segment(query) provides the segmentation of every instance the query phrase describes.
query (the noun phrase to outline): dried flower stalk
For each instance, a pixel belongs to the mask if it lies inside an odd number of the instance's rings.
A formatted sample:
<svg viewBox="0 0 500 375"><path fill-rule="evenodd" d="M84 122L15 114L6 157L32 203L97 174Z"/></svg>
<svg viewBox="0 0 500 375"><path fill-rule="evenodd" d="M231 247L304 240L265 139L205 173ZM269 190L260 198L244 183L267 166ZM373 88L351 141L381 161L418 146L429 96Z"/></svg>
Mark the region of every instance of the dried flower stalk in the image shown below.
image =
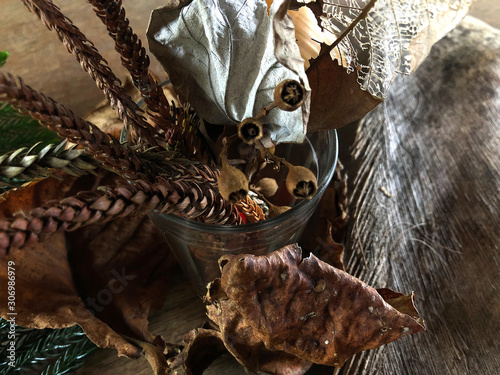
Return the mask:
<svg viewBox="0 0 500 375"><path fill-rule="evenodd" d="M40 121L45 126L71 142L76 143L84 147L96 158L115 170L128 179L135 180L142 179L151 180L151 164L141 160L135 152L122 145L115 139L102 131L91 123L80 118L67 108L28 86L19 78L19 86L11 74L7 77L0 73L0 100L8 102L18 109L27 111L31 117Z"/></svg>
<svg viewBox="0 0 500 375"><path fill-rule="evenodd" d="M160 85L148 72L150 61L145 49L142 45L141 41L130 26L121 0L88 0L94 7L96 14L106 26L109 34L115 42L115 50L120 53L122 64L130 73L134 84L141 93L142 97L150 110L157 114L150 117L158 127L170 135L170 144L176 137L175 132L169 131L174 129L175 124L170 121L172 116L168 101Z"/></svg>
<svg viewBox="0 0 500 375"><path fill-rule="evenodd" d="M49 0L23 0L23 2L30 11L36 14L41 21L51 30L55 30L61 42L65 45L69 52L73 54L82 67L95 81L98 87L103 91L113 108L116 108L119 118L123 120L125 125L133 128L142 137L153 146L159 145L159 135L141 114L142 112L137 105L126 92L120 81L111 70L104 59L95 47L75 25Z"/></svg>
<svg viewBox="0 0 500 375"><path fill-rule="evenodd" d="M38 241L41 237L57 232L74 230L83 226L93 224L103 224L118 217L143 214L156 210L161 213L177 212L190 219L203 217L203 221L216 224L241 224L241 218L234 208L223 200L209 187L215 183L217 174L206 167L199 168L193 167L190 171L177 165L177 175L172 174L169 178L159 177L157 183L153 184L139 183L135 186L122 181L115 188L103 187L97 192L82 192L75 196L65 198L60 201L50 203L45 206L33 209L26 217L13 218L0 221L0 256L5 255L12 248L21 248L26 245ZM208 182L201 186L200 181Z"/></svg>
<svg viewBox="0 0 500 375"><path fill-rule="evenodd" d="M57 145L53 144L48 145L35 154L32 149L28 150L24 148L19 149L0 156L0 178L7 179L19 178L25 181L30 181L39 178L44 178L50 175L52 170L60 170L73 176L81 176L90 173L102 164L91 157L82 149L75 149L76 145L66 150L67 140Z"/></svg>

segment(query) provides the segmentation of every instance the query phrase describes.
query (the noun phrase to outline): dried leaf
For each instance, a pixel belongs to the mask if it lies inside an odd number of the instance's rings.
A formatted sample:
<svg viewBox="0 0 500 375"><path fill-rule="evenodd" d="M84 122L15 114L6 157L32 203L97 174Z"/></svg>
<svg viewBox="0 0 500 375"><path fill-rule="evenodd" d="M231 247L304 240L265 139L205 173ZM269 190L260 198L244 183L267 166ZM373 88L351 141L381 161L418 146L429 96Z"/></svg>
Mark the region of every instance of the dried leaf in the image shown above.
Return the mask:
<svg viewBox="0 0 500 375"><path fill-rule="evenodd" d="M79 324L91 340L100 347L117 349L119 355L137 359L142 351L128 341L135 340L148 349L145 353L159 375L166 364L162 354L165 344L161 337L153 335L148 331L148 313L153 308L160 309L166 295L169 274L168 270L173 263L162 237L150 220L144 216L118 219L106 225L95 225L64 234L55 232L49 240L26 246L22 251L12 251L1 259L0 281L7 283L7 262L13 261L16 269L16 321L18 325L35 328L61 328ZM93 190L102 184L114 184L117 176L113 173L103 176L85 176L77 179L60 173L59 179L48 178L5 193L6 200L0 202L0 218L24 214L52 199L61 199L82 190ZM7 288L0 290L0 315L8 320Z"/></svg>
<svg viewBox="0 0 500 375"><path fill-rule="evenodd" d="M76 178L68 175L62 172L56 172L53 177L49 177L42 180L31 182L19 188L10 190L0 195L0 219L7 218L18 215L22 216L28 213L34 208L44 205L49 200L62 199L75 182Z"/></svg>
<svg viewBox="0 0 500 375"><path fill-rule="evenodd" d="M229 299L221 288L220 279L217 279L209 285L209 289L206 300L210 303L207 306L208 316L218 325L221 332L221 337L227 350L249 371L263 371L270 374L289 375L300 375L305 373L313 363L290 354L279 350L273 350L267 347L255 334L254 329L238 310L237 306Z"/></svg>
<svg viewBox="0 0 500 375"><path fill-rule="evenodd" d="M201 375L203 372L213 361L226 352L226 350L221 337L221 333L211 329L197 328L184 335L184 341L186 345L180 355L185 369L186 375Z"/></svg>
<svg viewBox="0 0 500 375"><path fill-rule="evenodd" d="M274 88L284 79L296 79L309 89L301 57L295 41L293 22L287 14L288 1L274 1L270 8L270 15L265 0L249 1L218 0L213 2L194 0L178 9L179 1L172 1L152 13L148 34L150 49L164 67L176 89L196 110L201 118L212 124L235 125L246 118L256 116L263 107L273 102ZM273 138L279 141L303 141L308 117L308 94L301 110L291 112L274 110L262 120L272 129Z"/></svg>
<svg viewBox="0 0 500 375"><path fill-rule="evenodd" d="M309 132L325 129L339 128L357 120L358 120L383 101L375 98L365 91L361 90L355 74L346 74L345 69L340 66L335 62L328 58L320 59L307 70L307 74L311 87L311 113L308 125Z"/></svg>
<svg viewBox="0 0 500 375"><path fill-rule="evenodd" d="M472 1L464 0L445 1L441 0L421 0L408 2L403 0L319 0L306 5L314 11L321 28L338 38L350 25L352 28L333 50L325 45L322 46L319 57L312 62L307 72L312 90L311 117L309 131L327 128L337 128L360 118L385 98L396 74L410 74L418 67L428 54L432 45L458 24L466 14ZM362 13L364 8L373 5L365 17ZM298 0L297 3L307 3L303 0ZM352 77L342 77L346 73Z"/></svg>
<svg viewBox="0 0 500 375"><path fill-rule="evenodd" d="M383 295L356 278L319 260L313 255L302 260L300 248L296 245L289 245L276 252L263 256L239 255L222 257L219 261L222 272L221 280L212 284L207 301L211 303L207 308L210 316L219 324L225 341L238 340L231 331L237 324L246 328L249 342L261 342L267 350L281 351L315 363L339 367L350 357L360 351L375 348L407 335L424 331L423 321L414 314L408 315L395 309L384 300L383 296L388 295L398 302L402 295L388 292ZM404 312L409 311L405 303Z"/></svg>
<svg viewBox="0 0 500 375"><path fill-rule="evenodd" d="M119 139L124 125L123 121L117 116L116 112L109 104L109 100L105 99L93 110L83 118L97 126L103 131L111 135L117 139ZM141 96L139 91L135 87L130 77L128 75L124 83L124 89L134 102L138 102Z"/></svg>
<svg viewBox="0 0 500 375"><path fill-rule="evenodd" d="M117 350L119 355L131 358L138 358L140 354L140 350L123 338L105 323L93 315L85 306L73 282L72 271L67 259L66 246L66 241L63 234L59 233L53 235L49 241L28 246L22 251L11 253L0 260L0 278L2 285L7 285L7 265L9 261L13 261L16 275L16 324L24 327L37 328L66 328L78 323L90 339L97 345L104 348L113 348ZM6 288L2 288L0 292L0 316L5 319L9 319Z"/></svg>
<svg viewBox="0 0 500 375"><path fill-rule="evenodd" d="M342 163L338 161L334 177L324 192L314 215L310 218L300 239L299 243L308 253L312 253L322 261L344 271L345 269L343 260L344 252L344 246L334 240L340 241L343 237L343 233L348 221L347 200L347 176L344 171Z"/></svg>
<svg viewBox="0 0 500 375"><path fill-rule="evenodd" d="M117 332L151 343L158 339L147 330L148 322L147 318L151 308L160 309L166 296L167 288L170 278L168 269L175 264L161 234L147 216L117 219L105 225L96 225L82 228L74 232L67 233L68 242L68 256L71 264L74 281L88 307L97 316Z"/></svg>

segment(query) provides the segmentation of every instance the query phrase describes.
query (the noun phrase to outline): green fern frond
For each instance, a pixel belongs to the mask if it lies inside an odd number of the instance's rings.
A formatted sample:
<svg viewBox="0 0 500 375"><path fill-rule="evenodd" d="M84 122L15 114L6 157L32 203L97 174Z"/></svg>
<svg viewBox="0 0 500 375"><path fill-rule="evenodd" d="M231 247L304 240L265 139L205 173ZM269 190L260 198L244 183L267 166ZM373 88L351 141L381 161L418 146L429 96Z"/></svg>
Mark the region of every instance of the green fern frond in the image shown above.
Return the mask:
<svg viewBox="0 0 500 375"><path fill-rule="evenodd" d="M0 363L0 373L5 375L18 374L28 374L61 375L77 369L83 365L85 357L97 348L86 336L79 326L75 326L63 329L28 329L16 326L16 359L14 368L8 365L7 355L7 342L8 322L2 319L0 322L1 333L0 338L1 345L0 353L2 360Z"/></svg>

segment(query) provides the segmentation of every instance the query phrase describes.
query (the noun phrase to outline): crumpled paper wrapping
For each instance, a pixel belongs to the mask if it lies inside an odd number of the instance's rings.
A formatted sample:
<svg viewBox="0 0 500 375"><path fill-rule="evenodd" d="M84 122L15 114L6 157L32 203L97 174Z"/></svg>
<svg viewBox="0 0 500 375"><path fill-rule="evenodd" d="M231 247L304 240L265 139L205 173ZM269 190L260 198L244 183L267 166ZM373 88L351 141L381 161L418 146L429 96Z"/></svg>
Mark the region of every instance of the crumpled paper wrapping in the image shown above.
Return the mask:
<svg viewBox="0 0 500 375"><path fill-rule="evenodd" d="M241 0L216 0L208 2L202 0L184 1L173 0L152 13L147 35L151 51L161 63L179 94L192 105L202 119L212 124L233 125L248 117L256 116L260 109L273 101L274 88L285 79L296 79L306 86L307 93L305 103L301 108L293 112L285 112L278 109L272 110L268 116L262 119L269 129L273 139L279 142L300 142L304 139L309 113L309 86L298 47L295 42L295 31L293 22L287 14L288 2L283 0L274 1L269 10L264 0L249 1Z"/></svg>

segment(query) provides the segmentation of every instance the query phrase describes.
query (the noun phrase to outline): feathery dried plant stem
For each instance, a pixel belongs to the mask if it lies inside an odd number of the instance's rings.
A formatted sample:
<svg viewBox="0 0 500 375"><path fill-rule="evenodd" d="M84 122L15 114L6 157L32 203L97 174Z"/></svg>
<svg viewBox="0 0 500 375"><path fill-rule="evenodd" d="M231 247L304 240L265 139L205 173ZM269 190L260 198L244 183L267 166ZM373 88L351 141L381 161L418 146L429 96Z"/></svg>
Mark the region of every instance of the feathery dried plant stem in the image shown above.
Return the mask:
<svg viewBox="0 0 500 375"><path fill-rule="evenodd" d="M115 218L131 215L140 215L156 210L162 213L178 212L189 218L203 217L205 221L220 224L241 224L241 219L238 213L228 203L222 203L227 207L219 207L218 195L209 195L201 186L196 183L196 179L204 179L217 177L215 173L207 168L203 170L195 170L191 171L193 178L178 179L172 180L160 177L156 184L145 184L141 186L133 186L123 181L115 188L106 187L97 192L82 192L75 196L66 198L43 207L36 208L30 212L29 216L10 219L0 220L0 257L4 256L13 248L20 248L38 241L44 236L57 232L76 229L85 225L105 223ZM214 207L218 209L219 215L214 211Z"/></svg>
<svg viewBox="0 0 500 375"><path fill-rule="evenodd" d="M153 146L159 145L160 136L156 131L145 119L141 114L142 111L126 92L120 81L111 70L107 64L106 60L101 56L91 41L89 41L81 31L49 0L23 0L23 2L30 11L36 14L41 21L51 30L55 30L61 42L65 45L69 52L73 54L82 67L95 81L98 87L103 91L113 108L116 108L119 118L124 121L126 127L131 126L136 132Z"/></svg>
<svg viewBox="0 0 500 375"><path fill-rule="evenodd" d="M131 180L139 180L143 179L150 180L154 179L150 164L146 164L135 152L125 147L91 123L80 118L71 111L52 99L26 85L19 78L19 87L12 75L6 76L0 72L0 100L10 103L17 109L27 111L29 115L71 142L76 143L84 147L96 158L115 170L121 175Z"/></svg>
<svg viewBox="0 0 500 375"><path fill-rule="evenodd" d="M240 201L234 204L238 210L244 214L246 218L248 223L253 223L267 219L263 211L254 200L247 195L245 199Z"/></svg>
<svg viewBox="0 0 500 375"><path fill-rule="evenodd" d="M66 150L67 141L64 141L59 144L49 144L36 153L31 149L22 148L0 156L0 179L7 180L5 185L9 185L9 180L15 178L21 179L24 181L31 181L40 178L44 178L50 175L54 170L60 170L74 176L81 176L90 173L102 164L95 160L82 149L75 149L76 145ZM4 181L0 180L0 187Z"/></svg>
<svg viewBox="0 0 500 375"><path fill-rule="evenodd" d="M149 57L139 38L130 26L121 0L87 0L92 4L97 15L106 26L109 34L115 42L115 50L120 53L122 64L130 73L134 84L141 93L142 97L150 110L157 114L150 116L157 126L168 134L172 136L175 131L175 125L170 120L172 117L169 104L162 88L154 78L150 75L148 70L150 63Z"/></svg>

